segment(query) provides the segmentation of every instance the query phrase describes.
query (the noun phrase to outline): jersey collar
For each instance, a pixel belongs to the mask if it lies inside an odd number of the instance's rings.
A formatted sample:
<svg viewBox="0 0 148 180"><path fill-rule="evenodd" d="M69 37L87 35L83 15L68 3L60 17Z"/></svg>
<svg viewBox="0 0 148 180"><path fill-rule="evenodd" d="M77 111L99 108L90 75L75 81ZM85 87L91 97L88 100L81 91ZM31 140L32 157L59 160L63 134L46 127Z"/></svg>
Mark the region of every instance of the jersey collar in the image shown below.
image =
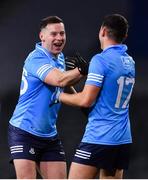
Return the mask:
<svg viewBox="0 0 148 180"><path fill-rule="evenodd" d="M40 50L41 51L45 54L47 54L45 55L49 57L47 58L52 58L53 60L57 60L51 53L41 46L41 42L37 43L36 44L36 49Z"/></svg>
<svg viewBox="0 0 148 180"><path fill-rule="evenodd" d="M127 46L124 44L119 44L117 45L111 45L104 49L103 52L105 52L109 50L110 49L116 48L117 49L120 51L125 51L123 52L127 51Z"/></svg>

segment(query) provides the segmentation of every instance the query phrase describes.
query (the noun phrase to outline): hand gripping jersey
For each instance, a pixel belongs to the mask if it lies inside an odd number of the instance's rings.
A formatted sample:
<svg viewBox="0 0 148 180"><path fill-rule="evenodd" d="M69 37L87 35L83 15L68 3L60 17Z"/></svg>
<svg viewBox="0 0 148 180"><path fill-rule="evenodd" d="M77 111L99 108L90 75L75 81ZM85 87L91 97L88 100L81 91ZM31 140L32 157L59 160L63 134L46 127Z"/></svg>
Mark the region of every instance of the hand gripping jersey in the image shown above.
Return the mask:
<svg viewBox="0 0 148 180"><path fill-rule="evenodd" d="M135 80L135 64L132 58L126 53L127 47L126 45L115 45L107 48L102 51L102 53L95 55L92 59L90 63L89 72L87 77L86 84L101 87L101 90L94 104L91 108L91 112L89 113L88 122L82 141L83 142L98 144L114 145L130 143L132 142L129 117L129 102L134 84Z"/></svg>
<svg viewBox="0 0 148 180"><path fill-rule="evenodd" d="M63 53L59 54L58 58L56 59L45 49L38 43L34 51L30 53L25 62L22 75L20 94L19 100L12 117L10 120L10 124L26 131L34 135L42 137L49 137L53 136L57 134L56 125L57 114L59 109L60 105L59 103L54 103L54 97L58 92L63 90L60 88L48 85L43 82L46 76L52 69L56 67L63 71L64 71L65 67L64 58Z"/></svg>

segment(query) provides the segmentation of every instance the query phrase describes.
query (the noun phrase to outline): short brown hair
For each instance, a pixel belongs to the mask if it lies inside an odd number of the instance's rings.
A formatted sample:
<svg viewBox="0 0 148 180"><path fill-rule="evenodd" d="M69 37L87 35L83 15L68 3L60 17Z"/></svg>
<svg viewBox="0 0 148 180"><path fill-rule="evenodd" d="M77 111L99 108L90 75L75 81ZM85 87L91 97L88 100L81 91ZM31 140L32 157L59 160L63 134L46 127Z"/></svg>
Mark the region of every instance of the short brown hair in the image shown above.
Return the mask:
<svg viewBox="0 0 148 180"><path fill-rule="evenodd" d="M128 22L126 19L126 18L119 14L111 14L113 15L109 15L105 17L103 22L102 25L103 27L107 27L108 31L108 37L114 40L119 43L123 42L125 39L128 32L128 27L129 29Z"/></svg>
<svg viewBox="0 0 148 180"><path fill-rule="evenodd" d="M42 30L44 28L49 24L59 23L63 23L63 20L57 16L49 16L47 17L42 19L40 25L40 30Z"/></svg>

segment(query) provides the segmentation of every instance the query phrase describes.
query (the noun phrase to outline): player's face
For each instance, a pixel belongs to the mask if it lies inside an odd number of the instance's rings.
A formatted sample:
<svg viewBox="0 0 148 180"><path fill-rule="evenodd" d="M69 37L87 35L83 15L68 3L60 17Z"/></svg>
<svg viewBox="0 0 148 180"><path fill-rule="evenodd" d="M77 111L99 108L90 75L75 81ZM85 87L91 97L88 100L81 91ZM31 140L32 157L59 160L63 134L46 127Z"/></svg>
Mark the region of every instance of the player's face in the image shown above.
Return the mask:
<svg viewBox="0 0 148 180"><path fill-rule="evenodd" d="M57 23L53 24L49 24L43 29L42 30L40 33L40 38L42 42L42 46L46 49L51 53L56 56L57 55L62 51L65 45L66 39L66 37L64 25L63 23Z"/></svg>

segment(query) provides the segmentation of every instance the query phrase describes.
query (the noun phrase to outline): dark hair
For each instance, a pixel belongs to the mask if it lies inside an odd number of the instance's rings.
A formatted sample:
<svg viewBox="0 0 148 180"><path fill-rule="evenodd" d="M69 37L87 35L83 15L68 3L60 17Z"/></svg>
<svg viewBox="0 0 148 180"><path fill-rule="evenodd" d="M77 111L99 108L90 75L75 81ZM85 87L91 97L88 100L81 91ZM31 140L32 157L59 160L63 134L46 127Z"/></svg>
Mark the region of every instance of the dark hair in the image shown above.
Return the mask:
<svg viewBox="0 0 148 180"><path fill-rule="evenodd" d="M47 17L42 19L40 25L40 30L42 30L44 28L49 24L59 23L63 23L63 20L57 16L49 16Z"/></svg>
<svg viewBox="0 0 148 180"><path fill-rule="evenodd" d="M103 27L107 27L108 31L108 37L114 40L119 43L123 42L125 39L128 32L128 27L129 29L128 22L126 19L126 18L119 14L111 14L113 15L109 15L105 17L103 22L102 25Z"/></svg>

